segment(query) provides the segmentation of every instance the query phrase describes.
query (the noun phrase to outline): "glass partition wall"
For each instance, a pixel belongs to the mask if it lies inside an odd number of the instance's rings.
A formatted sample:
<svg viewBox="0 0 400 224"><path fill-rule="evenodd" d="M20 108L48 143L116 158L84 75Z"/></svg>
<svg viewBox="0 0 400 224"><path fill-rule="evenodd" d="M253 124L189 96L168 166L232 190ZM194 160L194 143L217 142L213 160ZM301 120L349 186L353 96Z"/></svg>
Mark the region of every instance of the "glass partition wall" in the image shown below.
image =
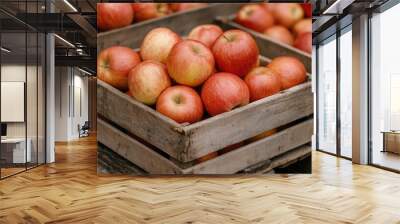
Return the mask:
<svg viewBox="0 0 400 224"><path fill-rule="evenodd" d="M0 10L0 45L1 49L0 64L0 88L1 92L0 103L1 138L0 151L0 178L2 179L15 174L45 163L45 56L45 35L25 24L19 22L15 22L15 18ZM30 12L36 9L32 6L27 9L24 2L18 2L19 7L26 8L25 12Z"/></svg>
<svg viewBox="0 0 400 224"><path fill-rule="evenodd" d="M321 42L317 46L316 54L317 74L317 95L316 99L317 113L317 142L316 144L317 150L349 159L352 157L352 150L351 146L352 138L352 81L352 43L351 24L332 36Z"/></svg>

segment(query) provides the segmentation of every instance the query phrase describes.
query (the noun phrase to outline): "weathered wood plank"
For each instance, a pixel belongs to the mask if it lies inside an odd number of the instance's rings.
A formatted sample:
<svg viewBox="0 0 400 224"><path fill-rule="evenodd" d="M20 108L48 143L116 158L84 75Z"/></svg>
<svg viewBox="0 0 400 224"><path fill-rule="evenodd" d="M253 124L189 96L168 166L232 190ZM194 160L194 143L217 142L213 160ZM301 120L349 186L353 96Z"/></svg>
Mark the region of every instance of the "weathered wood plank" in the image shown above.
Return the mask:
<svg viewBox="0 0 400 224"><path fill-rule="evenodd" d="M311 83L308 82L284 91L277 94L252 103L229 112L224 113L190 125L182 128L185 133L190 136L190 142L180 157L185 161L190 161L208 154L214 151L239 142L271 129L284 125L296 120L313 114L313 96L311 90ZM311 138L311 134L308 136Z"/></svg>
<svg viewBox="0 0 400 224"><path fill-rule="evenodd" d="M177 174L181 173L181 169L172 162L166 158L165 158L156 152L117 129L101 119L98 119L98 133L97 140L115 152L151 174Z"/></svg>
<svg viewBox="0 0 400 224"><path fill-rule="evenodd" d="M250 166L285 153L295 148L310 142L313 131L313 119L308 120L281 131L271 136L250 144L244 146L240 148L219 156L213 159L204 162L183 170L183 173L188 174L232 174L240 171Z"/></svg>
<svg viewBox="0 0 400 224"><path fill-rule="evenodd" d="M218 23L224 30L229 29L240 29L245 31L251 34L255 39L260 50L260 54L266 56L270 58L274 58L280 56L286 55L295 57L299 59L305 66L308 72L311 73L311 55L307 53L288 45L280 43L279 41L276 41L262 34L252 30L233 22L233 16L220 16L216 18Z"/></svg>
<svg viewBox="0 0 400 224"><path fill-rule="evenodd" d="M99 115L113 122L133 134L159 148L175 158L179 159L179 156L188 143L187 144L188 139L183 136L182 134L175 130L176 129L181 127L181 125L157 112L153 109L141 103L136 101L127 95L104 82L98 79L97 93L98 95L97 111Z"/></svg>
<svg viewBox="0 0 400 224"><path fill-rule="evenodd" d="M120 45L135 48L139 47L145 35L154 28L161 27L167 27L182 35L188 34L192 28L198 25L210 23L213 23L215 17L223 15L229 15L236 12L240 8L241 4L213 4L206 7L169 15L158 19L150 20L128 26L123 28L101 33L97 35L98 51L114 45Z"/></svg>

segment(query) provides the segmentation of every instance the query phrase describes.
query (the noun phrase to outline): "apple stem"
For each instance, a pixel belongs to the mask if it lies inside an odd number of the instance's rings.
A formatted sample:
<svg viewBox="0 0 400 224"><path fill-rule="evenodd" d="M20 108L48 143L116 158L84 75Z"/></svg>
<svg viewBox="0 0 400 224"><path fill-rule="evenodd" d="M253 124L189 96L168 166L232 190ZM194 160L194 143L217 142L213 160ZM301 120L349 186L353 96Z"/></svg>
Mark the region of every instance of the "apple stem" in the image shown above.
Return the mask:
<svg viewBox="0 0 400 224"><path fill-rule="evenodd" d="M230 41L230 39L224 35L222 35L229 43Z"/></svg>

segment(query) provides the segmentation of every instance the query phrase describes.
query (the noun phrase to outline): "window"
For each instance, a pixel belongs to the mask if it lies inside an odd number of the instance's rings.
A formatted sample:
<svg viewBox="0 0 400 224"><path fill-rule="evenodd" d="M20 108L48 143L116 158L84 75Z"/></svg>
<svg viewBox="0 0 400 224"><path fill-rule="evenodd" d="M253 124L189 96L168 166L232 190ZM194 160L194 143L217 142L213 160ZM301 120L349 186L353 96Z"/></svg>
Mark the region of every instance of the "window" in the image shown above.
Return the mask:
<svg viewBox="0 0 400 224"><path fill-rule="evenodd" d="M340 104L340 152L341 156L352 158L352 34L351 25L343 30L340 39Z"/></svg>
<svg viewBox="0 0 400 224"><path fill-rule="evenodd" d="M372 164L386 167L391 169L400 170L400 133L392 133L392 131L400 131L400 68L398 56L400 49L398 42L400 38L400 32L392 27L397 27L398 21L400 21L400 5L397 5L381 13L374 14L371 20L371 71L370 118L371 124L370 137L372 142L370 155Z"/></svg>
<svg viewBox="0 0 400 224"><path fill-rule="evenodd" d="M334 36L318 46L318 74L317 95L318 101L317 105L318 109L318 124L317 149L332 153L336 153L336 75L336 36Z"/></svg>

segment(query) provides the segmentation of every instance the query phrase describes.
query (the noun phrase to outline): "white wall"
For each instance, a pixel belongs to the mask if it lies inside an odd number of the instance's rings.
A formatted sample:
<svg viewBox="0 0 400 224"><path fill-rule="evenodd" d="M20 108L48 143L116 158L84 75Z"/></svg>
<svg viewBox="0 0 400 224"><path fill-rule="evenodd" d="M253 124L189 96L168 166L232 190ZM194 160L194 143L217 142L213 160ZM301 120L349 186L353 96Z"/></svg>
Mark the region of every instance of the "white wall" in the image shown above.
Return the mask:
<svg viewBox="0 0 400 224"><path fill-rule="evenodd" d="M55 107L55 141L68 141L76 139L79 137L78 128L78 124L83 125L88 119L88 78L84 76L79 70L69 67L56 67L55 76L56 76ZM79 105L81 105L81 112L80 114Z"/></svg>
<svg viewBox="0 0 400 224"><path fill-rule="evenodd" d="M69 98L68 94L69 90L68 91L70 80L70 76L69 78L68 71L69 71L67 67L56 67L55 70L55 141L68 141L68 137L69 127L68 123L69 111L69 106L68 102Z"/></svg>

